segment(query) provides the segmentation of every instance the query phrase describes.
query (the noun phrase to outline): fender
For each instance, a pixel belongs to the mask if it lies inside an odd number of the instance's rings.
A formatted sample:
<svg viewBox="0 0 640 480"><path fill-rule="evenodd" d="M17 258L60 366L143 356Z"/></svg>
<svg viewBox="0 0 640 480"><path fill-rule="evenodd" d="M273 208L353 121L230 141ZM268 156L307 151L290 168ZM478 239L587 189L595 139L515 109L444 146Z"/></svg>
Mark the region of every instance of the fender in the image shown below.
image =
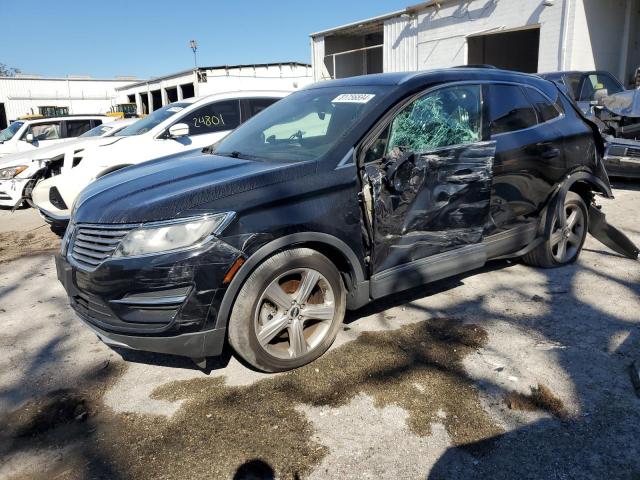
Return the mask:
<svg viewBox="0 0 640 480"><path fill-rule="evenodd" d="M300 232L281 237L272 241L261 247L249 257L236 274L226 290L217 315L215 329L226 328L233 304L237 295L245 281L253 270L263 261L278 251L307 243L320 243L334 248L341 252L350 264L354 278L353 291L369 293L368 284L365 280L364 273L356 255L346 243L334 236L318 232ZM351 291L348 296L354 295Z"/></svg>
<svg viewBox="0 0 640 480"><path fill-rule="evenodd" d="M608 198L614 198L610 186L598 177L587 171L578 171L569 175L564 181L559 184L548 202L545 213L541 217L539 234L549 235L554 212L561 220L562 229L566 226L566 218L561 213L568 192L578 181L584 181ZM638 258L639 249L623 232L607 223L605 215L595 203L591 202L588 206L588 231L594 238L621 255L634 260Z"/></svg>

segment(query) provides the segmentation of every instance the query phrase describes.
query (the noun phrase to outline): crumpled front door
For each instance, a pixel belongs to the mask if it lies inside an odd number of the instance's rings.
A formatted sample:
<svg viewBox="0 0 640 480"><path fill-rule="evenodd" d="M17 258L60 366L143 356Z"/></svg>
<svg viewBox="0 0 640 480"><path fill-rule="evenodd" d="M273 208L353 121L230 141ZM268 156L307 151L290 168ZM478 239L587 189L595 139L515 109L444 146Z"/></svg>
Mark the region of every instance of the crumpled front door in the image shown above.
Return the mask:
<svg viewBox="0 0 640 480"><path fill-rule="evenodd" d="M486 141L416 153L405 153L397 158L387 158L364 164L363 169L365 184L365 197L371 211L369 218L373 234L372 259L373 273L450 250L481 242L489 214L493 160L496 148L495 141Z"/></svg>

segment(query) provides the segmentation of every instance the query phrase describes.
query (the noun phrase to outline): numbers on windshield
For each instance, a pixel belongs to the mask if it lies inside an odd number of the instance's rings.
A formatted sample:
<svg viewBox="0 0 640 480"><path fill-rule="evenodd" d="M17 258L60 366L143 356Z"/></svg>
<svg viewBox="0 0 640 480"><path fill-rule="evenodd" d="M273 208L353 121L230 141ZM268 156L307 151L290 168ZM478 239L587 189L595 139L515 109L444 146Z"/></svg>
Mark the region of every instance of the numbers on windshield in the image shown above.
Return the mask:
<svg viewBox="0 0 640 480"><path fill-rule="evenodd" d="M216 115L205 115L192 118L193 125L195 128L208 127L224 126L225 122L224 118L222 114Z"/></svg>

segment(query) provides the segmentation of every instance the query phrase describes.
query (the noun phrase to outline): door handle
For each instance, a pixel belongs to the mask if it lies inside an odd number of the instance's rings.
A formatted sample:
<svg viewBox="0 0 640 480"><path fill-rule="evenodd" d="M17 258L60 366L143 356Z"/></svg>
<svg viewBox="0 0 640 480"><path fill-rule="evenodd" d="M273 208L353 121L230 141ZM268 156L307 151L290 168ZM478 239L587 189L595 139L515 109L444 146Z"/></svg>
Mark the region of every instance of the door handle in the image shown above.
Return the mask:
<svg viewBox="0 0 640 480"><path fill-rule="evenodd" d="M550 160L551 159L558 157L560 154L560 150L557 148L547 148L541 152L540 156L544 159Z"/></svg>

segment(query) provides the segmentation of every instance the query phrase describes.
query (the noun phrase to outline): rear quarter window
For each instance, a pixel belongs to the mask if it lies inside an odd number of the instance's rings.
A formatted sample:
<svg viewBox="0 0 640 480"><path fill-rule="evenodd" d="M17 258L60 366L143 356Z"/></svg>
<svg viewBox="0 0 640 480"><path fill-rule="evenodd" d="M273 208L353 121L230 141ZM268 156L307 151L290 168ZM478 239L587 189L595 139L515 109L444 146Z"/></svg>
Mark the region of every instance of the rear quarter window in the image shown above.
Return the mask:
<svg viewBox="0 0 640 480"><path fill-rule="evenodd" d="M560 116L561 113L553 102L543 95L536 89L527 87L526 89L527 95L535 107L542 122L546 122L554 119Z"/></svg>
<svg viewBox="0 0 640 480"><path fill-rule="evenodd" d="M514 85L502 85L498 84L489 86L489 95L488 95L490 115L490 128L492 136L521 130L535 126L538 122L536 112L533 106L525 95L523 90L520 86Z"/></svg>

